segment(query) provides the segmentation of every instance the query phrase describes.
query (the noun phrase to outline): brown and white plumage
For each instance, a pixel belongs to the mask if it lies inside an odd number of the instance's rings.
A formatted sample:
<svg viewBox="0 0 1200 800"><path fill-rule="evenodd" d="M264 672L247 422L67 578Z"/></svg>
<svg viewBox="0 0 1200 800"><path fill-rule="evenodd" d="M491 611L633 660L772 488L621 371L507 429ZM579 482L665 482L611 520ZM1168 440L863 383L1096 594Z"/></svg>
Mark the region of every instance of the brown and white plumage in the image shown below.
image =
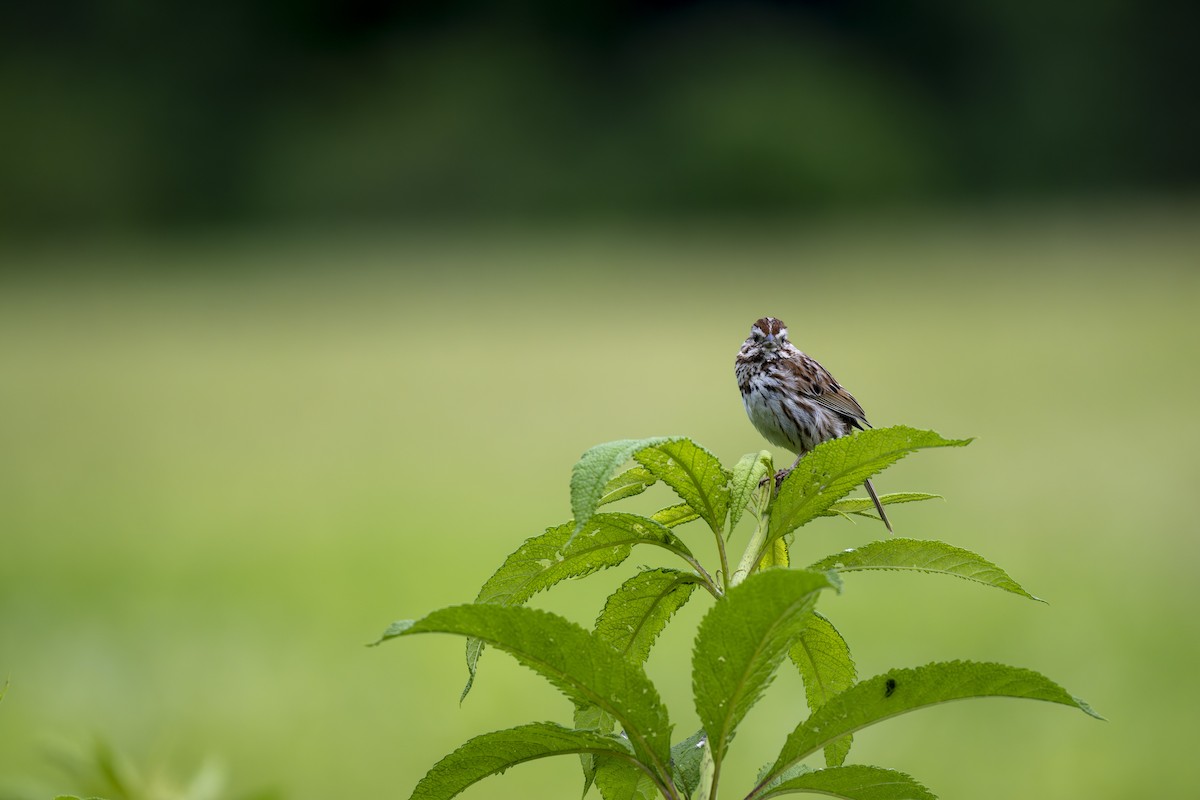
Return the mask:
<svg viewBox="0 0 1200 800"><path fill-rule="evenodd" d="M861 405L823 366L790 343L786 326L778 318L766 317L755 322L736 359L735 372L746 410L753 425L770 443L796 453L796 460L781 476L794 469L804 455L822 442L870 426ZM892 528L871 483L868 479L865 486L889 532Z"/></svg>

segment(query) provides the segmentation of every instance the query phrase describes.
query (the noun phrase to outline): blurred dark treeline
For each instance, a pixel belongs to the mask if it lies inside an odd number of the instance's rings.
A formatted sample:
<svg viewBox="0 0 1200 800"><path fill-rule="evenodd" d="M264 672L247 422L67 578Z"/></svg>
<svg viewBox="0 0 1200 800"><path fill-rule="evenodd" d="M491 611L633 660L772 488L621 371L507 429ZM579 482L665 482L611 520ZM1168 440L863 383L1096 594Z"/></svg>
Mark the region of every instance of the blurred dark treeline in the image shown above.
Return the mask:
<svg viewBox="0 0 1200 800"><path fill-rule="evenodd" d="M366 0L209 0L199 3L153 3L146 0L62 0L54 3L13 3L0 14L0 234L41 235L65 231L157 230L196 225L630 217L693 213L759 216L852 207L1102 194L1187 192L1200 185L1199 5L1180 1L862 0L807 2L576 0L435 0L389 3Z"/></svg>

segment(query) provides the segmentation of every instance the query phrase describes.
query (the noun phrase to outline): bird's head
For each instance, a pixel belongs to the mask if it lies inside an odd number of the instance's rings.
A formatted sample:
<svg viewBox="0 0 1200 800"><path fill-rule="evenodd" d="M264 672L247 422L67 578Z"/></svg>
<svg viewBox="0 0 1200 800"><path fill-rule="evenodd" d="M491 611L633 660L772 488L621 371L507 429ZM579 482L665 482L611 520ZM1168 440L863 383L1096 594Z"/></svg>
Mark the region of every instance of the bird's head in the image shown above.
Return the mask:
<svg viewBox="0 0 1200 800"><path fill-rule="evenodd" d="M749 342L770 350L774 350L780 348L788 342L788 330L786 326L781 320L771 317L765 317L756 321L751 329Z"/></svg>

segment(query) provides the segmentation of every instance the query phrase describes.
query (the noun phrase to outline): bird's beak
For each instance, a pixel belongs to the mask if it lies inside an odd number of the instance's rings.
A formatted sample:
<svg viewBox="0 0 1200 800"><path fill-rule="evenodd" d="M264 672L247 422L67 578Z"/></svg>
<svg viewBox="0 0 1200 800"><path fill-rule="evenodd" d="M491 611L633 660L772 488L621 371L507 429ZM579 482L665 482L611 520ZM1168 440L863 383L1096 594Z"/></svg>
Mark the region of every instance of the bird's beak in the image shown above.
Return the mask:
<svg viewBox="0 0 1200 800"><path fill-rule="evenodd" d="M777 346L777 340L775 334L771 334L769 333L766 338L765 342L768 346L773 347Z"/></svg>

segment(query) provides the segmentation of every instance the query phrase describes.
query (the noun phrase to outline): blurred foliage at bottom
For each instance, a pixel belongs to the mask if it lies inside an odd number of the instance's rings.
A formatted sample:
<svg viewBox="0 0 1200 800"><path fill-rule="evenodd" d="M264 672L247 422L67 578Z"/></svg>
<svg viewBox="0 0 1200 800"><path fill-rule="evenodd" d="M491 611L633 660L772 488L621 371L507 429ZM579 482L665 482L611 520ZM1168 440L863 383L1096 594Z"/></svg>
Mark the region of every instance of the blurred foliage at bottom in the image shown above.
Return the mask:
<svg viewBox="0 0 1200 800"><path fill-rule="evenodd" d="M47 797L61 795L73 798L101 798L105 800L283 800L282 795L271 790L235 795L229 793L227 771L218 760L208 759L190 776L175 775L161 767L150 771L140 768L125 754L115 749L104 739L96 738L88 749L73 748L63 743L46 749L46 760L58 767L61 778L53 781L47 780L36 788L23 789L0 789L2 800L43 800Z"/></svg>

